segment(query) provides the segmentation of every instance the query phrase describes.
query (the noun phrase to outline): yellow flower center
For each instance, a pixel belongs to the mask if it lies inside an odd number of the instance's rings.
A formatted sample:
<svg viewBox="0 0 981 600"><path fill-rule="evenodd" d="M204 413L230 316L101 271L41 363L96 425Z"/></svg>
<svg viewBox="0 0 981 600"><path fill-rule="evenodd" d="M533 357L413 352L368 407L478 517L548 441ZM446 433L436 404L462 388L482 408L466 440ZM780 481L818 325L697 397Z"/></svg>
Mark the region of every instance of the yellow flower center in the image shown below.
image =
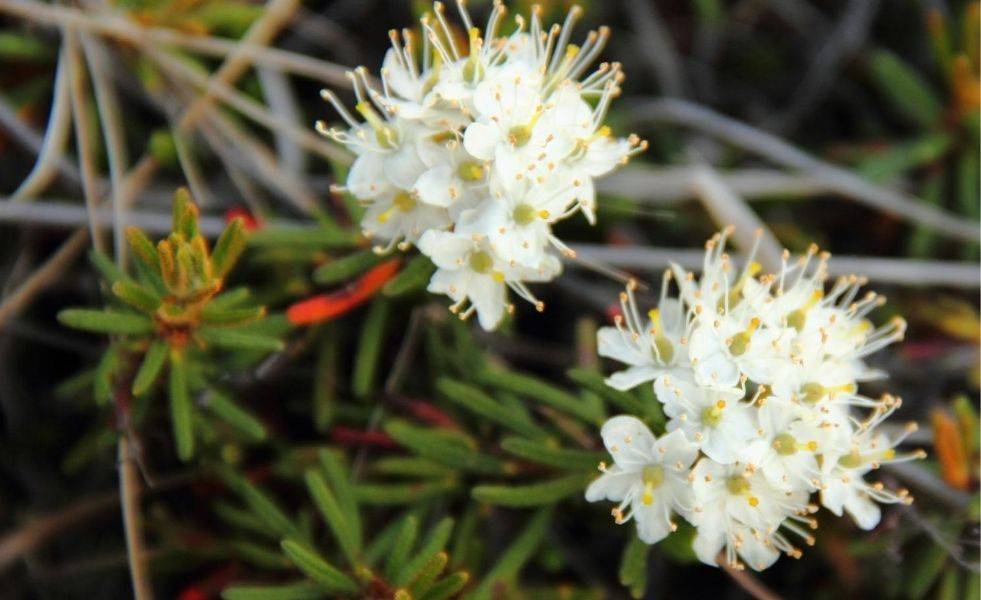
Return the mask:
<svg viewBox="0 0 981 600"><path fill-rule="evenodd" d="M393 204L404 212L408 212L414 209L416 205L416 201L412 196L412 195L405 191L400 191L393 197Z"/></svg>
<svg viewBox="0 0 981 600"><path fill-rule="evenodd" d="M726 403L724 400L719 400L714 405L703 410L701 414L701 418L702 422L710 427L716 427L721 422Z"/></svg>
<svg viewBox="0 0 981 600"><path fill-rule="evenodd" d="M465 161L458 166L458 175L465 181L472 182L482 180L484 176L484 167L479 163L471 161Z"/></svg>
<svg viewBox="0 0 981 600"><path fill-rule="evenodd" d="M731 339L728 345L730 352L733 356L740 356L748 350L752 334L758 329L761 320L757 317L753 317L745 330L734 335Z"/></svg>
<svg viewBox="0 0 981 600"><path fill-rule="evenodd" d="M484 251L479 250L477 251L471 252L468 258L469 267L473 271L480 274L484 274L491 270L493 263L493 261L490 255Z"/></svg>
<svg viewBox="0 0 981 600"><path fill-rule="evenodd" d="M665 476L664 469L661 465L653 464L643 467L641 479L644 484L644 491L641 497L642 502L646 505L651 505L653 502L653 491L663 484Z"/></svg>

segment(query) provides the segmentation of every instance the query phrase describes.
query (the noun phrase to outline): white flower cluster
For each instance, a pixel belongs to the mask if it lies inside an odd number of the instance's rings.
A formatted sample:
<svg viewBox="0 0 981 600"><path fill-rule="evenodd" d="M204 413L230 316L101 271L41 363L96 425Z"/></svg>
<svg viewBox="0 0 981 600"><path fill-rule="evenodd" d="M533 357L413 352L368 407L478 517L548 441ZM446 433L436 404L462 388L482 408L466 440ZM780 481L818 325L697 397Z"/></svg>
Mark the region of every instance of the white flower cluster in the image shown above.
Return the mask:
<svg viewBox="0 0 981 600"><path fill-rule="evenodd" d="M666 434L657 440L641 419L626 415L613 417L602 426L602 439L615 464L599 466L603 473L586 491L587 500L620 502L612 512L618 524L634 518L641 540L654 544L676 528L672 515L680 515L698 530L692 548L703 562L714 565L719 560L760 570L772 564L782 551L796 557L801 554L787 534L814 543L807 529L817 527L810 496L819 491L821 504L839 517L846 510L861 528L872 529L880 519L879 503L911 502L906 490L888 491L880 482L868 483L864 477L883 464L923 457L922 451L899 454L896 448L915 427L914 422L892 437L877 428L901 403L893 396L871 399L858 393L858 383L884 376L862 362L866 356L903 337L905 324L899 317L876 329L865 317L885 300L871 292L860 297L861 277L840 278L825 292L827 254L817 255L816 247L793 263L785 251L780 274L757 276L761 265L751 262L738 270L724 250L728 230L708 241L701 279L675 265L665 273L658 307L642 318L635 305L633 284L621 295L622 313L616 317L616 326L599 330L599 354L630 365L606 381L621 391L650 381L668 419ZM668 294L670 279L677 279L678 297Z"/></svg>
<svg viewBox="0 0 981 600"><path fill-rule="evenodd" d="M473 24L462 0L457 1L468 42L462 43L446 18L443 5L435 2L433 14L422 18L422 47L418 48L411 30L391 31L392 47L385 57L378 90L362 67L350 74L362 122L347 111L330 91L323 92L350 128L346 132L318 123L318 131L343 144L357 155L344 188L367 206L361 225L366 234L386 243L379 251L416 246L438 266L428 290L448 295L456 303L450 308L464 319L475 312L485 330L496 327L510 306L506 289L542 308L525 283L547 281L561 273L561 263L551 249L572 253L552 232L552 225L580 210L592 224L596 205L593 179L608 173L647 147L638 137L616 138L603 123L623 77L619 64L604 63L586 76L610 35L606 27L589 33L581 47L570 43L570 33L582 10L574 6L563 23L544 30L536 7L528 20L516 15L514 32L502 35L506 8L496 0L483 33Z"/></svg>

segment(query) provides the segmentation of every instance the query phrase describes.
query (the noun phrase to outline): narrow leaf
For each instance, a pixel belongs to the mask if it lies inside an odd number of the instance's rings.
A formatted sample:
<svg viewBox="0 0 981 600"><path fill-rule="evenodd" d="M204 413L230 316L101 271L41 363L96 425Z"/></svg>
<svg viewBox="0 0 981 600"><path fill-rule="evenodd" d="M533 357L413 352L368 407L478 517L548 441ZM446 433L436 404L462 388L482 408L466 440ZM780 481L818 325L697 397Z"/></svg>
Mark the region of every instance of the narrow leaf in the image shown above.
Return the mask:
<svg viewBox="0 0 981 600"><path fill-rule="evenodd" d="M244 224L244 220L240 217L236 217L229 222L217 241L211 256L211 267L213 277L224 278L234 265L245 248L247 240L247 235Z"/></svg>
<svg viewBox="0 0 981 600"><path fill-rule="evenodd" d="M647 559L650 546L642 541L637 535L631 534L622 556L619 572L619 579L621 584L630 589L632 598L641 598L646 588L647 582Z"/></svg>
<svg viewBox="0 0 981 600"><path fill-rule="evenodd" d="M481 417L500 424L517 433L532 438L547 438L548 434L532 422L522 419L522 414L510 410L477 388L449 378L444 377L437 380L437 389L442 396L468 409Z"/></svg>
<svg viewBox="0 0 981 600"><path fill-rule="evenodd" d="M210 302L202 311L201 315L204 322L210 325L235 326L242 325L259 320L264 317L266 312L264 307L230 308L224 308L216 307Z"/></svg>
<svg viewBox="0 0 981 600"><path fill-rule="evenodd" d="M413 504L442 495L452 490L457 486L452 480L441 481L407 484L358 484L354 489L359 502L364 504L377 506Z"/></svg>
<svg viewBox="0 0 981 600"><path fill-rule="evenodd" d="M485 369L478 373L477 378L478 382L498 389L505 390L532 399L593 424L599 425L603 422L605 415L596 411L594 407L569 393L528 375L513 372L496 371Z"/></svg>
<svg viewBox="0 0 981 600"><path fill-rule="evenodd" d="M355 491L350 482L350 474L336 454L328 449L318 451L318 459L329 484L349 526L350 533L354 539L354 546L360 549L362 545L362 530L361 519Z"/></svg>
<svg viewBox="0 0 981 600"><path fill-rule="evenodd" d="M108 310L72 309L65 309L58 313L57 318L65 326L92 332L100 333L130 335L144 335L153 332L153 323L151 319L143 315L133 313Z"/></svg>
<svg viewBox="0 0 981 600"><path fill-rule="evenodd" d="M110 258L100 251L93 249L88 256L91 263L99 272L103 278L111 284L119 281L126 280L127 276Z"/></svg>
<svg viewBox="0 0 981 600"><path fill-rule="evenodd" d="M163 301L156 293L134 282L128 281L118 281L111 285L112 293L128 304L147 313L154 313Z"/></svg>
<svg viewBox="0 0 981 600"><path fill-rule="evenodd" d="M361 274L386 258L370 249L356 252L346 256L328 261L316 269L313 274L313 278L316 283L323 285L329 285L344 281Z"/></svg>
<svg viewBox="0 0 981 600"><path fill-rule="evenodd" d="M270 586L237 586L226 589L222 593L222 599L227 600L317 600L328 597L328 592L318 585L308 581L296 582L298 583Z"/></svg>
<svg viewBox="0 0 981 600"><path fill-rule="evenodd" d="M413 426L401 421L391 421L384 426L384 430L395 440L420 455L445 465L474 472L490 474L501 474L504 470L503 464L495 458L464 445L457 441L440 435L439 432Z"/></svg>
<svg viewBox="0 0 981 600"><path fill-rule="evenodd" d="M389 310L388 302L380 299L373 302L367 315L361 325L361 333L357 352L355 356L355 366L351 386L355 396L362 398L368 397L374 390L385 330L385 324Z"/></svg>
<svg viewBox="0 0 981 600"><path fill-rule="evenodd" d="M132 387L132 393L136 396L141 396L149 390L157 379L167 359L169 347L166 342L155 340L149 347L145 355L138 371L134 379Z"/></svg>
<svg viewBox="0 0 981 600"><path fill-rule="evenodd" d="M577 367L567 370L566 375L573 381L579 385L598 394L608 402L627 414L640 415L644 414L643 405L630 393L614 389L607 385L602 375L595 370Z"/></svg>
<svg viewBox="0 0 981 600"><path fill-rule="evenodd" d="M402 270L382 288L383 295L390 297L397 297L423 290L427 285L434 271L435 267L430 259L422 254L411 259Z"/></svg>
<svg viewBox="0 0 981 600"><path fill-rule="evenodd" d="M265 427L261 421L238 406L226 394L211 390L207 396L205 406L212 413L235 428L250 439L254 441L261 441L267 438L267 433Z"/></svg>
<svg viewBox="0 0 981 600"><path fill-rule="evenodd" d="M430 560L438 553L442 552L448 542L454 526L454 520L448 517L443 519L433 527L422 547L415 551L412 558L404 565L394 578L394 583L399 586L406 586L415 580L427 565Z"/></svg>
<svg viewBox="0 0 981 600"><path fill-rule="evenodd" d="M536 512L522 532L500 557L494 567L489 571L480 584L468 597L474 600L489 600L493 590L505 591L496 586L503 585L508 589L520 571L528 561L532 557L544 538L551 519L551 510L546 507Z"/></svg>
<svg viewBox="0 0 981 600"><path fill-rule="evenodd" d="M387 580L395 581L397 576L407 564L408 558L417 537L419 525L418 520L413 516L409 516L404 521L390 548L387 556L384 570Z"/></svg>
<svg viewBox="0 0 981 600"><path fill-rule="evenodd" d="M284 348L283 342L276 338L256 333L229 328L213 327L205 326L198 330L197 335L208 345L231 350L252 350L268 352L279 351Z"/></svg>
<svg viewBox="0 0 981 600"><path fill-rule="evenodd" d="M276 503L260 489L237 473L228 468L219 468L216 472L223 480L227 486L237 492L256 515L277 538L292 538L299 537L299 531L290 519Z"/></svg>
<svg viewBox="0 0 981 600"><path fill-rule="evenodd" d="M128 227L125 231L125 236L135 256L153 272L159 273L161 269L161 265L157 248L144 232L135 227Z"/></svg>
<svg viewBox="0 0 981 600"><path fill-rule="evenodd" d="M330 564L315 551L293 540L282 540L281 544L284 551L293 563L308 577L322 586L328 592L356 593L359 587L355 581Z"/></svg>
<svg viewBox="0 0 981 600"><path fill-rule="evenodd" d="M553 444L513 437L505 437L501 443L501 447L508 452L524 459L541 464L550 466L565 470L587 470L595 468L606 457L604 453L575 449L561 448Z"/></svg>
<svg viewBox="0 0 981 600"><path fill-rule="evenodd" d="M193 409L187 379L187 366L185 356L180 351L172 350L170 354L170 368L169 385L170 407L172 426L178 457L183 461L188 461L194 454L194 436Z"/></svg>
<svg viewBox="0 0 981 600"><path fill-rule="evenodd" d="M440 573L442 573L448 563L449 559L446 552L441 551L431 556L412 581L409 592L413 598L418 598L430 589Z"/></svg>
<svg viewBox="0 0 981 600"><path fill-rule="evenodd" d="M328 486L322 474L318 470L312 469L306 472L305 479L308 490L316 506L333 533L345 556L352 567L357 566L357 558L360 552L359 543L351 533L349 525L344 516L344 512Z"/></svg>
<svg viewBox="0 0 981 600"><path fill-rule="evenodd" d="M887 51L879 50L872 55L869 65L873 82L890 102L897 113L911 123L926 129L930 128L940 120L942 109L941 103L930 88L914 70L903 62L895 55Z"/></svg>
<svg viewBox="0 0 981 600"><path fill-rule="evenodd" d="M582 492L592 476L580 473L542 482L525 485L510 486L506 485L480 485L473 487L472 496L477 501L501 506L518 507L541 506L555 503L565 498Z"/></svg>
<svg viewBox="0 0 981 600"><path fill-rule="evenodd" d="M457 572L443 579L431 587L430 590L423 595L420 600L445 600L453 597L461 591L470 580L469 574L465 572Z"/></svg>

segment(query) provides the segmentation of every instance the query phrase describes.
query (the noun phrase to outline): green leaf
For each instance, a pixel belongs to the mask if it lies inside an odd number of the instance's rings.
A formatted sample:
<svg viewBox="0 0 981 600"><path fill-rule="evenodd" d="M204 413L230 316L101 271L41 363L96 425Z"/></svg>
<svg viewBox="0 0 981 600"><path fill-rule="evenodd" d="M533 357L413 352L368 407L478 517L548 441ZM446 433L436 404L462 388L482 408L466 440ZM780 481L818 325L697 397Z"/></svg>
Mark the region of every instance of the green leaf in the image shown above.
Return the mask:
<svg viewBox="0 0 981 600"><path fill-rule="evenodd" d="M284 551L293 563L308 577L319 584L327 591L345 593L356 593L359 588L355 581L331 565L322 557L318 553L294 540L286 539L281 544Z"/></svg>
<svg viewBox="0 0 981 600"><path fill-rule="evenodd" d="M356 232L341 229L335 225L325 225L297 227L278 227L274 226L266 227L254 232L249 236L248 245L257 248L275 248L298 247L314 249L327 249L348 248L356 245L361 237Z"/></svg>
<svg viewBox="0 0 981 600"><path fill-rule="evenodd" d="M440 551L430 557L423 567L413 579L409 588L409 592L412 598L418 598L430 589L440 574L447 566L449 559L447 553Z"/></svg>
<svg viewBox="0 0 981 600"><path fill-rule="evenodd" d="M328 285L344 281L361 274L379 263L385 257L369 249L356 252L346 256L328 261L316 269L313 274L313 279L317 284Z"/></svg>
<svg viewBox="0 0 981 600"><path fill-rule="evenodd" d="M385 330L385 324L389 310L389 303L383 299L377 299L372 303L367 315L361 325L361 333L357 352L355 356L354 371L351 384L353 393L360 398L366 398L374 391L376 375L383 345Z"/></svg>
<svg viewBox="0 0 981 600"><path fill-rule="evenodd" d="M363 564L367 566L372 566L386 554L391 546L402 527L405 520L412 516L416 519L421 512L419 507L405 511L400 518L390 521L379 533L375 535L371 542L365 550L363 558Z"/></svg>
<svg viewBox="0 0 981 600"><path fill-rule="evenodd" d="M308 580L296 583L270 586L237 586L226 589L222 593L222 599L227 600L317 600L328 597L328 593L320 586Z"/></svg>
<svg viewBox="0 0 981 600"><path fill-rule="evenodd" d="M244 220L240 217L236 217L229 222L217 241L211 254L212 276L218 278L224 278L234 265L246 247L247 235L244 224Z"/></svg>
<svg viewBox="0 0 981 600"><path fill-rule="evenodd" d="M912 600L918 600L925 597L939 577L948 558L948 553L946 549L934 542L923 546L913 558L905 571L906 577L906 596Z"/></svg>
<svg viewBox="0 0 981 600"><path fill-rule="evenodd" d="M314 423L318 432L326 432L333 418L337 396L338 378L338 366L340 359L341 349L340 338L332 324L327 324L317 354L314 376L313 403L314 417Z"/></svg>
<svg viewBox="0 0 981 600"><path fill-rule="evenodd" d="M185 356L180 351L172 350L170 356L169 395L172 427L178 456L184 462L190 460L194 453L194 437L193 408L187 378L187 365Z"/></svg>
<svg viewBox="0 0 981 600"><path fill-rule="evenodd" d="M621 584L630 589L631 597L636 598L642 598L647 587L647 559L650 546L642 541L639 537L631 532L629 541L624 549L619 570L619 579Z"/></svg>
<svg viewBox="0 0 981 600"><path fill-rule="evenodd" d="M119 281L126 280L127 276L110 258L100 251L93 249L88 254L90 263L97 269L102 277L111 284Z"/></svg>
<svg viewBox="0 0 981 600"><path fill-rule="evenodd" d="M443 495L455 488L457 484L451 480L404 484L357 484L354 489L357 498L360 503L379 506L412 504Z"/></svg>
<svg viewBox="0 0 981 600"><path fill-rule="evenodd" d="M220 468L216 471L228 487L236 491L269 531L277 538L300 538L299 531L291 520L273 500L253 484L237 473L227 468Z"/></svg>
<svg viewBox="0 0 981 600"><path fill-rule="evenodd" d="M211 300L205 308L204 313L209 310L222 311L234 308L238 308L243 303L251 299L252 295L250 289L243 287L231 289L216 296Z"/></svg>
<svg viewBox="0 0 981 600"><path fill-rule="evenodd" d="M382 294L389 297L397 297L423 290L427 285L436 267L429 258L423 255L418 255L408 262L393 279L386 283L382 290Z"/></svg>
<svg viewBox="0 0 981 600"><path fill-rule="evenodd" d="M229 308L223 309L219 309L215 308L209 304L202 311L201 315L203 320L206 324L227 327L245 325L259 320L264 317L266 312L264 307Z"/></svg>
<svg viewBox="0 0 981 600"><path fill-rule="evenodd" d="M936 596L936 600L957 600L962 597L958 593L960 580L958 568L948 567L944 572Z"/></svg>
<svg viewBox="0 0 981 600"><path fill-rule="evenodd" d="M108 310L74 309L65 309L58 313L57 317L60 323L68 327L99 333L129 335L145 335L153 332L153 322L149 317L133 313Z"/></svg>
<svg viewBox="0 0 981 600"><path fill-rule="evenodd" d="M592 475L579 473L541 482L525 485L478 485L473 488L471 495L477 501L496 505L512 507L520 507L539 506L553 504L563 499L576 494L581 494Z"/></svg>
<svg viewBox="0 0 981 600"><path fill-rule="evenodd" d="M316 506L330 528L352 568L357 566L357 558L360 552L359 540L352 533L343 511L327 484L325 479L319 470L311 469L306 472L305 479L308 490Z"/></svg>
<svg viewBox="0 0 981 600"><path fill-rule="evenodd" d="M466 597L472 600L490 600L492 591L499 594L513 589L512 585L519 572L533 555L545 537L551 518L551 510L547 507L536 512L522 532L503 553L475 590Z"/></svg>
<svg viewBox="0 0 981 600"><path fill-rule="evenodd" d="M373 472L384 475L418 477L428 477L445 478L453 473L452 469L428 459L415 456L392 456L379 459L372 463L371 468Z"/></svg>
<svg viewBox="0 0 981 600"><path fill-rule="evenodd" d="M120 366L121 358L119 345L115 344L110 344L97 365L93 382L93 391L96 403L101 406L110 404L114 398L114 385L115 375Z"/></svg>
<svg viewBox="0 0 981 600"><path fill-rule="evenodd" d="M953 139L947 134L929 134L907 143L893 145L884 151L870 155L859 164L858 169L862 175L871 180L877 182L885 181L918 167L935 162L943 158L950 148Z"/></svg>
<svg viewBox="0 0 981 600"><path fill-rule="evenodd" d="M125 231L125 236L135 256L154 273L159 273L161 270L160 259L157 248L144 232L135 227L128 227Z"/></svg>
<svg viewBox="0 0 981 600"><path fill-rule="evenodd" d="M605 453L574 449L562 448L554 444L514 437L506 437L501 442L501 447L508 452L522 458L536 463L550 466L565 470L575 470L579 471L595 469L599 462L606 458Z"/></svg>
<svg viewBox="0 0 981 600"><path fill-rule="evenodd" d="M198 330L197 335L208 345L231 350L251 350L267 352L281 351L284 347L283 342L277 338L248 331L228 328L204 326Z"/></svg>
<svg viewBox="0 0 981 600"><path fill-rule="evenodd" d="M206 397L205 406L208 410L246 436L251 440L256 442L266 440L267 432L262 422L255 417L236 405L229 396L211 389Z"/></svg>
<svg viewBox="0 0 981 600"><path fill-rule="evenodd" d="M169 347L166 342L156 340L149 346L132 384L132 393L136 396L142 396L150 389L157 379L167 359Z"/></svg>
<svg viewBox="0 0 981 600"><path fill-rule="evenodd" d="M349 525L350 533L355 538L355 547L362 548L362 530L361 519L355 491L350 481L350 474L336 453L329 450L319 450L318 459L330 485Z"/></svg>
<svg viewBox="0 0 981 600"><path fill-rule="evenodd" d="M128 304L138 309L148 313L154 313L162 302L162 299L154 292L145 288L137 283L129 281L117 281L110 287L113 294Z"/></svg>
<svg viewBox="0 0 981 600"><path fill-rule="evenodd" d="M437 583L427 592L422 596L420 600L445 600L454 596L460 592L469 581L470 577L468 573L464 572L458 572L450 575Z"/></svg>
<svg viewBox="0 0 981 600"><path fill-rule="evenodd" d="M492 474L500 474L504 472L504 466L499 460L462 444L458 441L449 439L437 431L413 426L401 421L390 421L384 425L384 430L399 443L421 456L448 466L479 473Z"/></svg>
<svg viewBox="0 0 981 600"><path fill-rule="evenodd" d="M387 554L384 571L387 580L394 581L398 575L407 564L408 558L418 534L419 524L417 519L409 514L404 520Z"/></svg>
<svg viewBox="0 0 981 600"><path fill-rule="evenodd" d="M447 517L437 523L427 537L422 547L415 551L412 558L399 570L393 580L394 584L401 587L408 585L416 579L434 556L443 551L452 533L454 522L452 518Z"/></svg>
<svg viewBox="0 0 981 600"><path fill-rule="evenodd" d="M259 544L244 540L232 540L228 542L229 549L238 557L244 561L261 569L278 570L293 570L294 566L292 562L283 555L279 547L273 550L262 544Z"/></svg>
<svg viewBox="0 0 981 600"><path fill-rule="evenodd" d="M697 530L686 521L679 521L677 530L671 533L657 545L659 553L665 556L676 563L685 564L697 563L698 559L693 548L693 543Z"/></svg>
<svg viewBox="0 0 981 600"><path fill-rule="evenodd" d="M598 426L604 421L605 415L594 407L571 394L544 382L534 377L509 371L496 371L485 369L477 374L477 379L479 383L524 396Z"/></svg>
<svg viewBox="0 0 981 600"><path fill-rule="evenodd" d="M643 406L633 394L611 388L600 373L592 369L576 367L565 372L570 379L581 386L597 394L611 404L628 414L641 415L645 413Z"/></svg>
<svg viewBox="0 0 981 600"><path fill-rule="evenodd" d="M481 417L500 424L517 433L532 438L547 438L549 434L529 420L521 419L523 415L510 410L477 388L446 377L441 377L437 382L437 389L442 396L468 409Z"/></svg>
<svg viewBox="0 0 981 600"><path fill-rule="evenodd" d="M932 228L916 225L907 243L909 255L914 257L927 258L932 256L940 239L936 231ZM927 178L923 185L921 196L924 203L939 207L943 199L943 192L944 178L942 172Z"/></svg>
<svg viewBox="0 0 981 600"><path fill-rule="evenodd" d="M931 89L914 70L893 54L884 50L878 50L872 54L869 64L872 81L889 101L896 112L912 124L925 129L930 129L939 122L942 112L942 104Z"/></svg>
<svg viewBox="0 0 981 600"><path fill-rule="evenodd" d="M198 212L197 208L194 204L189 190L185 187L180 187L175 192L173 202L173 232L182 234L188 241L198 236L199 232L198 227Z"/></svg>

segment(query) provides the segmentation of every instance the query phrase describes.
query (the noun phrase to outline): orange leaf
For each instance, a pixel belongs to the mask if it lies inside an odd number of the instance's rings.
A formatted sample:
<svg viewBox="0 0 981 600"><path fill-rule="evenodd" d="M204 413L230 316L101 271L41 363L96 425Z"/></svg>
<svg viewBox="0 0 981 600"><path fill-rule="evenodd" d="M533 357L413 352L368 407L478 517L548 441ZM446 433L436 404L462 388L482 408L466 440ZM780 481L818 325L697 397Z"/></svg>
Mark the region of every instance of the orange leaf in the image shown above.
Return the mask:
<svg viewBox="0 0 981 600"><path fill-rule="evenodd" d="M361 305L377 293L398 272L401 261L396 258L373 267L347 287L338 291L313 297L296 303L287 309L286 316L294 325L306 325L326 321L342 315Z"/></svg>
<svg viewBox="0 0 981 600"><path fill-rule="evenodd" d="M963 490L968 490L970 486L970 469L959 427L956 421L945 411L941 409L936 409L931 413L934 435L935 451L939 461L943 478L950 486Z"/></svg>

